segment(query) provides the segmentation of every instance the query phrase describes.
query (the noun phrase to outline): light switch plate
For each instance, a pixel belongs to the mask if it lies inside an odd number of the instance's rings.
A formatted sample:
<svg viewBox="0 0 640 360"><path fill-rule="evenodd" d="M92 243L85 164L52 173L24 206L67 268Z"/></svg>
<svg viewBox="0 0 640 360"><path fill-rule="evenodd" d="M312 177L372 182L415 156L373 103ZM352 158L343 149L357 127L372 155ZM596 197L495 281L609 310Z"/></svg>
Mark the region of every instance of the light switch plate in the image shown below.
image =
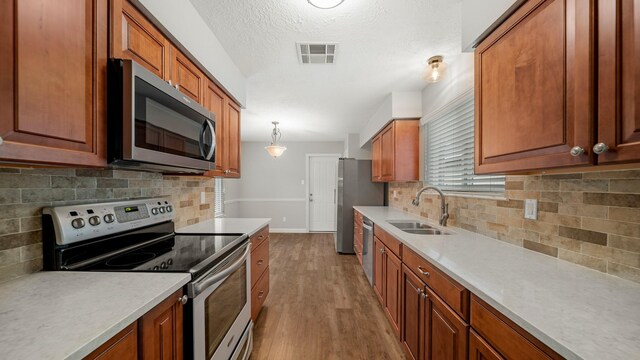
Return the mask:
<svg viewBox="0 0 640 360"><path fill-rule="evenodd" d="M201 204L205 204L206 202L206 197L205 192L201 192L200 195L200 202Z"/></svg>
<svg viewBox="0 0 640 360"><path fill-rule="evenodd" d="M533 220L537 220L537 202L539 202L535 199L526 199L525 201L525 205L524 218Z"/></svg>

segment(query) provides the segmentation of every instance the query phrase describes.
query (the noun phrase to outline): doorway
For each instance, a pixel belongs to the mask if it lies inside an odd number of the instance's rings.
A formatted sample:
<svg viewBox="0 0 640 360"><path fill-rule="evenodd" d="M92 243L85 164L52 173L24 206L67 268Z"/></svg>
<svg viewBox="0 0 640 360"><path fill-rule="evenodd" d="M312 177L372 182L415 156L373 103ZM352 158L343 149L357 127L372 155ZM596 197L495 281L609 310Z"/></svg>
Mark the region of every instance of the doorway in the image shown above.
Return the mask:
<svg viewBox="0 0 640 360"><path fill-rule="evenodd" d="M331 232L336 231L337 203L337 172L338 160L341 154L307 154L307 200L308 230L311 232Z"/></svg>

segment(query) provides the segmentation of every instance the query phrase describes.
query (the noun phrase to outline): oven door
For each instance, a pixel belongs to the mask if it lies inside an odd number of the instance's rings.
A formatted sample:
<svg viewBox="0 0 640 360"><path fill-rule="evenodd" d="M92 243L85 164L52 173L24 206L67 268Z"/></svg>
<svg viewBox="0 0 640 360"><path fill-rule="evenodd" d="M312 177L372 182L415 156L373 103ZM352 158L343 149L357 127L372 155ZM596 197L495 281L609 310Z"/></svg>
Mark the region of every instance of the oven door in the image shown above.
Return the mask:
<svg viewBox="0 0 640 360"><path fill-rule="evenodd" d="M215 169L215 116L195 101L183 94L166 82L133 61L122 59L123 85L123 119L122 130L123 160L130 161L203 170Z"/></svg>
<svg viewBox="0 0 640 360"><path fill-rule="evenodd" d="M245 331L251 323L250 314L250 242L235 251L221 264L189 285L188 292L192 300L193 348L194 359L204 359L227 360L231 358L238 344L247 339Z"/></svg>

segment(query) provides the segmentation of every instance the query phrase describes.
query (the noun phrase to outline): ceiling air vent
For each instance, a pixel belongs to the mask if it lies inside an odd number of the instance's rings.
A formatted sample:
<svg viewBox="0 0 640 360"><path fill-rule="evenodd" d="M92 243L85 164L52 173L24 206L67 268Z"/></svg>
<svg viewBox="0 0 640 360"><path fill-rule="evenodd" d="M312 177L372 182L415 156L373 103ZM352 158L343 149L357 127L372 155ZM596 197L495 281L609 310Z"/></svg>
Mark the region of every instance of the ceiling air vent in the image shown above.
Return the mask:
<svg viewBox="0 0 640 360"><path fill-rule="evenodd" d="M298 59L301 64L331 64L335 63L335 59L338 43L305 43L297 42L297 49Z"/></svg>

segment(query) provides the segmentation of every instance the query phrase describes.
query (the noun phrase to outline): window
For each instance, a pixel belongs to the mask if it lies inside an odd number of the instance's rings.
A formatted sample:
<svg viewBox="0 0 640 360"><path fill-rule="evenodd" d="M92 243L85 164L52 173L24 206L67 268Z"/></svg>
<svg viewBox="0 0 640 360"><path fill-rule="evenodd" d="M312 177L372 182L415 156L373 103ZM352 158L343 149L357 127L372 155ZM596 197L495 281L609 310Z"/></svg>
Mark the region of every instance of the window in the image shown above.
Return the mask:
<svg viewBox="0 0 640 360"><path fill-rule="evenodd" d="M504 192L504 176L483 176L474 174L474 100L473 91L466 95L451 102L434 115L429 116L424 126L425 142L425 181L430 185L437 186L444 190L453 191L476 192Z"/></svg>
<svg viewBox="0 0 640 360"><path fill-rule="evenodd" d="M223 178L215 178L214 183L214 213L215 217L222 217L224 214L224 193Z"/></svg>

